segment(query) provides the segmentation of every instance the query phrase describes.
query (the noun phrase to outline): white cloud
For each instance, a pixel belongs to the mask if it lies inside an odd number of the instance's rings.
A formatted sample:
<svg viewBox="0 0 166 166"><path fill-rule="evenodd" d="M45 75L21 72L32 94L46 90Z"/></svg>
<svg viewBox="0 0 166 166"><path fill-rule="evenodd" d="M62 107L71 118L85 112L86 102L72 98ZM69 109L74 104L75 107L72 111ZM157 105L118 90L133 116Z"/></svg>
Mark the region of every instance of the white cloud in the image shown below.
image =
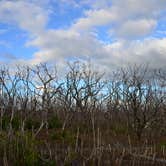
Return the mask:
<svg viewBox="0 0 166 166"><path fill-rule="evenodd" d="M119 41L119 42L108 45L105 47L108 53L113 54L111 55L115 58L112 59L116 59L116 64L120 66L122 65L131 64L149 64L150 66L155 68L166 67L166 47L165 42L166 44L166 38L159 39L153 38L148 38L141 41L131 41L133 42L127 41L129 42L123 41ZM105 59L104 63L106 63L108 62L107 57L105 57Z"/></svg>
<svg viewBox="0 0 166 166"><path fill-rule="evenodd" d="M149 63L155 67L165 67L166 57L166 38L152 38L148 36L154 31L161 13L166 7L166 1L164 0L121 0L112 0L111 4L109 0L95 0L95 2L90 0L85 0L78 3L74 0L70 1L70 5L90 5L88 10L83 9L84 16L78 19L69 27L65 29L47 29L51 2L52 3L57 0L42 0L40 5L38 0L20 1L6 1L4 0L0 2L0 22L8 23L16 25L21 29L29 32L31 38L26 42L26 46L32 46L38 49L33 56L34 57L27 62L34 64L47 61L55 62L62 66L64 65L66 59L72 59L73 57L85 59L91 58L99 67L104 68L108 70L113 67L124 65L131 63ZM108 26L113 34L112 35L116 41L108 42L107 44L102 41L102 37L98 39L92 32L97 33L94 28ZM17 62L25 62L23 58ZM67 0L61 0L60 3L61 3ZM50 10L54 10L52 6ZM143 36L144 39L140 40Z"/></svg>
<svg viewBox="0 0 166 166"><path fill-rule="evenodd" d="M120 17L124 19L137 18L146 18L157 17L163 9L164 11L166 6L166 1L164 0L130 0L113 0L112 2L114 10L118 13L119 13Z"/></svg>
<svg viewBox="0 0 166 166"><path fill-rule="evenodd" d="M34 3L29 3L25 1L1 1L0 4L0 21L6 23L10 24L14 24L18 26L18 27L31 33L35 34L40 32L41 33L45 27L47 22L47 12L40 7L33 4Z"/></svg>
<svg viewBox="0 0 166 166"><path fill-rule="evenodd" d="M78 31L81 30L89 30L94 27L97 26L107 25L107 24L111 23L111 22L116 20L117 16L113 13L108 10L102 9L98 10L89 10L85 12L85 17L83 18L78 19L75 24L74 24L72 28Z"/></svg>
<svg viewBox="0 0 166 166"><path fill-rule="evenodd" d="M95 56L96 58L102 54L102 46L99 41L96 40L93 36L87 35L81 36L81 34L75 31L69 30L49 30L39 37L28 43L26 44L40 48L40 51L35 54L35 57L33 61L37 62L40 61L50 60L50 61L54 60L56 61L60 59L70 58L75 57L79 58L80 57L84 58L91 57Z"/></svg>
<svg viewBox="0 0 166 166"><path fill-rule="evenodd" d="M47 61L64 63L64 59L75 57L80 58L86 58L90 57L97 65L108 70L113 67L129 64L127 63L150 63L152 66L157 67L165 66L166 56L166 47L164 44L166 39L154 39L147 37L143 40L134 40L130 41L129 39L137 38L146 36L153 32L156 26L157 22L157 17L159 9L163 7L159 5L157 7L156 4L149 1L146 3L142 3L135 1L124 3L121 1L117 2L113 1L113 5L109 7L101 9L91 9L85 12L85 16L77 20L72 26L65 30L55 30L57 29L47 30L41 34L33 40L26 44L39 48L39 51L34 54L34 58L29 62L37 63L43 61ZM110 24L114 25L113 31L115 37L123 38L116 40L118 41L108 44L104 44L99 40L97 40L95 36L90 33L97 26L109 25ZM147 5L150 7L147 10ZM153 9L155 11L149 11ZM138 19L134 19L135 16ZM124 7L126 8L124 12Z"/></svg>
<svg viewBox="0 0 166 166"><path fill-rule="evenodd" d="M143 37L150 34L152 32L153 32L157 24L157 21L152 19L141 19L137 20L137 19L135 20L130 20L125 22L120 26L116 29L114 31L115 35L118 36L129 39L140 37Z"/></svg>
<svg viewBox="0 0 166 166"><path fill-rule="evenodd" d="M148 35L152 32L153 32L156 26L157 26L157 22L160 16L161 16L161 12L165 10L166 8L166 1L164 0L145 0L147 1L141 0L112 0L111 4L109 0L101 0L103 1L96 0L92 2L91 0L88 0L84 1L80 1L85 4L90 4L92 8L84 12L84 17L80 18L73 24L72 29L74 29L78 31L93 31L95 27L102 26L109 26L111 27L110 31L112 32L114 37L127 38L137 38L142 37Z"/></svg>

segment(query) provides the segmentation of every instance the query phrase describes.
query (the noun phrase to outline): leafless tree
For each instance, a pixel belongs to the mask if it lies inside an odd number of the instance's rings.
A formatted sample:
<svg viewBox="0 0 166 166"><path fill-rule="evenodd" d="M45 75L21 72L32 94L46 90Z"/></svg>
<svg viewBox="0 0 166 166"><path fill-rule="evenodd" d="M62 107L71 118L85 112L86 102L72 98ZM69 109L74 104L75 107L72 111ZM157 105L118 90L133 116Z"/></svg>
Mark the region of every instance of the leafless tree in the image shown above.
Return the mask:
<svg viewBox="0 0 166 166"><path fill-rule="evenodd" d="M69 93L73 99L72 102L74 102L76 111L81 113L81 120L88 124L89 119L92 125L94 144L94 148L96 145L96 140L95 121L95 117L98 104L99 106L100 94L101 94L103 89L104 89L105 83L102 79L103 77L103 72L101 75L100 73L93 70L91 64L80 64L80 62L76 62L72 64L69 64L69 71L67 75L67 88ZM83 120L82 118L83 116L84 118Z"/></svg>
<svg viewBox="0 0 166 166"><path fill-rule="evenodd" d="M10 115L10 127L9 134L12 128L12 123L14 116L15 111L17 106L17 94L19 90L18 84L19 86L20 78L19 71L15 70L8 70L10 69L6 67L2 67L0 70L1 92L2 92L1 95L3 102L2 102L6 112ZM1 113L3 114L2 111Z"/></svg>
<svg viewBox="0 0 166 166"><path fill-rule="evenodd" d="M42 121L41 126L47 125L46 126L48 129L48 121L47 123L48 117L48 113L52 108L52 103L51 105L52 100L56 95L58 92L60 88L60 85L57 84L57 71L55 65L54 67L52 66L50 67L45 63L37 65L36 64L35 68L31 68L31 70L33 73L34 74L33 87L35 90L35 92L38 97L38 102L40 103L40 107L42 112Z"/></svg>
<svg viewBox="0 0 166 166"><path fill-rule="evenodd" d="M163 102L163 93L161 93L161 90L158 85L155 78L153 77L151 72L147 67L139 66L133 66L135 67L130 67L125 69L121 69L120 73L117 75L121 76L119 78L119 86L114 89L118 90L119 91L114 94L116 94L116 98L114 98L113 102L118 102L117 104L113 104L117 107L118 105L122 111L124 111L127 117L128 128L134 131L136 134L139 140L140 140L144 129L152 124L155 120L160 110L162 102Z"/></svg>

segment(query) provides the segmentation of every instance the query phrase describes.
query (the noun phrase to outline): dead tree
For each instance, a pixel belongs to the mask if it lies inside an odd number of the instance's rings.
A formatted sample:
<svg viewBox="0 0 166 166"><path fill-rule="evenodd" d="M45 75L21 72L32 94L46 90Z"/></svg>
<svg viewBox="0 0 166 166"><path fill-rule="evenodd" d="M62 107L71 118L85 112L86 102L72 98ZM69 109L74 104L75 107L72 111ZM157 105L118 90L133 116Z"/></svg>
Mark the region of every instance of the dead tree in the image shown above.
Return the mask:
<svg viewBox="0 0 166 166"><path fill-rule="evenodd" d="M15 70L10 71L8 67L2 67L0 70L1 92L2 92L1 97L3 100L3 111L4 111L9 115L10 115L10 125L9 135L12 128L12 122L14 117L15 111L17 107L17 94L19 90L19 86L20 78L19 71Z"/></svg>
<svg viewBox="0 0 166 166"><path fill-rule="evenodd" d="M105 81L102 80L103 77L103 73L101 74L92 69L92 68L91 64L80 64L80 62L76 62L72 64L69 64L69 71L67 75L67 80L68 85L67 86L70 91L71 96L72 94L73 101L75 105L75 111L80 112L81 122L83 123L92 125L94 148L96 147L96 140L95 121L95 117L97 113L97 106L98 106L100 102L99 100L101 99L100 96L105 85Z"/></svg>
<svg viewBox="0 0 166 166"><path fill-rule="evenodd" d="M105 85L105 83L106 82L102 81L103 73L101 74L95 71L93 71L90 64L86 65L87 64L80 64L80 62L76 62L72 64L69 64L69 71L67 75L68 88L70 89L70 92L74 100L76 108L77 110L82 112L85 111L90 111L92 107L96 106L96 103L98 99L98 96L102 90Z"/></svg>
<svg viewBox="0 0 166 166"><path fill-rule="evenodd" d="M40 104L40 109L42 112L42 121L41 126L47 125L46 126L47 129L48 127L48 121L47 123L48 117L48 113L51 109L52 104L52 100L56 95L58 92L60 88L60 85L57 84L57 72L56 68L52 66L50 67L45 63L41 64L38 65L34 67L36 68L31 68L32 73L33 71L34 76L33 83L32 83L35 90L35 92L38 97L38 101Z"/></svg>
<svg viewBox="0 0 166 166"><path fill-rule="evenodd" d="M163 102L163 94L156 81L156 78L153 77L152 72L147 68L149 67L139 66L134 66L132 67L124 68L119 71L119 73L117 73L117 77L118 85L112 93L113 97L111 101L112 102L114 107L113 109L118 109L126 114L127 122L129 132L133 131L136 135L139 141L140 140L144 130L148 127L151 127L152 123L156 120L161 109L161 106Z"/></svg>

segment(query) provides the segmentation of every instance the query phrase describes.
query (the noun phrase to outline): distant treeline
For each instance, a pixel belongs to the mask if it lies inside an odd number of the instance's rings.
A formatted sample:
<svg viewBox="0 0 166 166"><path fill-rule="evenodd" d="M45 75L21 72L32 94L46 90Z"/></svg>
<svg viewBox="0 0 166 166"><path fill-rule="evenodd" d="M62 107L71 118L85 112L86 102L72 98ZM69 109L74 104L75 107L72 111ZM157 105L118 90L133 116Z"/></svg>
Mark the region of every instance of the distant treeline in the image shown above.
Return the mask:
<svg viewBox="0 0 166 166"><path fill-rule="evenodd" d="M91 121L95 124L95 112L104 112L108 119L113 117L112 115L117 113L122 115L127 125L128 132L134 132L140 140L144 129L151 128L155 125L160 125L165 115L166 97L166 71L161 69L151 70L146 66L137 66L137 65L119 69L111 74L109 78L105 78L103 73L93 70L91 65L78 62L68 63L68 72L62 78L58 78L58 75L56 67L45 64L40 64L33 67L23 66L17 66L12 71L9 67L1 66L0 71L0 98L1 120L0 127L3 128L3 116L7 116L10 117L10 129L12 129L12 122L15 116L19 114L21 117L21 127L32 113L39 113L41 124L38 130L40 130L44 127L48 128L48 119L51 112L56 114L61 111L65 112L65 117L63 123L63 131L69 120L71 120L70 113L75 112L85 113L89 114Z"/></svg>

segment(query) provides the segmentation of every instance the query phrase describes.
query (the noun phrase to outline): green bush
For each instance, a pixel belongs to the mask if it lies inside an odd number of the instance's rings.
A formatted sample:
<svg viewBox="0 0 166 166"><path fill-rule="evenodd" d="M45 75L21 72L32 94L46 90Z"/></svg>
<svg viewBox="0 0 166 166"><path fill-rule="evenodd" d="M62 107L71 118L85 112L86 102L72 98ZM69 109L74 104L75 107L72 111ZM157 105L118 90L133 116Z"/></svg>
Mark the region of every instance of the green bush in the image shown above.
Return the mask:
<svg viewBox="0 0 166 166"><path fill-rule="evenodd" d="M24 134L18 131L13 134L12 137L9 138L7 133L5 132L0 132L0 162L1 162L4 156L4 151L6 152L6 156L7 160L8 163L12 163L13 166L56 166L56 161L51 159L50 160L44 159L46 157L42 156L42 158L40 152L38 149L38 147L42 145L41 144L30 132L25 132Z"/></svg>
<svg viewBox="0 0 166 166"><path fill-rule="evenodd" d="M1 125L3 130L7 130L9 127L10 119L11 118L7 116L3 116L2 120L2 124Z"/></svg>
<svg viewBox="0 0 166 166"><path fill-rule="evenodd" d="M22 134L18 132L15 136L12 142L14 151L15 151L15 156L16 156L19 158L15 160L15 165L19 165L21 164L27 166L34 166L38 164L39 158L37 148L38 142L31 134L31 133L26 132L23 136Z"/></svg>
<svg viewBox="0 0 166 166"><path fill-rule="evenodd" d="M40 127L40 122L39 121L35 119L30 118L26 120L25 125L25 129L32 129L32 128L36 129Z"/></svg>
<svg viewBox="0 0 166 166"><path fill-rule="evenodd" d="M54 116L49 119L48 120L48 128L51 129L57 129L62 127L62 123L61 122L57 116Z"/></svg>
<svg viewBox="0 0 166 166"><path fill-rule="evenodd" d="M18 130L19 129L21 125L21 121L19 116L17 116L13 118L12 123L12 127L14 130Z"/></svg>
<svg viewBox="0 0 166 166"><path fill-rule="evenodd" d="M162 141L161 143L160 141L159 147L162 148L166 148L166 141Z"/></svg>
<svg viewBox="0 0 166 166"><path fill-rule="evenodd" d="M59 141L63 141L68 144L73 144L75 140L74 138L74 134L69 131L65 130L63 131L58 131L50 134L50 138L53 140Z"/></svg>
<svg viewBox="0 0 166 166"><path fill-rule="evenodd" d="M2 124L2 129L5 130L9 129L10 125L10 121L11 117L7 116L4 116L2 119L2 123L1 126ZM12 123L12 127L14 130L18 130L19 129L21 124L21 120L20 120L19 116L15 116L13 119L11 125Z"/></svg>
<svg viewBox="0 0 166 166"><path fill-rule="evenodd" d="M10 164L11 161L13 166L18 166L22 165L27 166L34 166L38 165L39 161L39 154L37 149L38 143L38 141L31 135L32 134L27 132L23 134L20 132L16 132L10 137L8 137L8 134L4 132L2 133L1 131L0 136L0 150L1 158L4 154L4 150L6 153L7 160Z"/></svg>

